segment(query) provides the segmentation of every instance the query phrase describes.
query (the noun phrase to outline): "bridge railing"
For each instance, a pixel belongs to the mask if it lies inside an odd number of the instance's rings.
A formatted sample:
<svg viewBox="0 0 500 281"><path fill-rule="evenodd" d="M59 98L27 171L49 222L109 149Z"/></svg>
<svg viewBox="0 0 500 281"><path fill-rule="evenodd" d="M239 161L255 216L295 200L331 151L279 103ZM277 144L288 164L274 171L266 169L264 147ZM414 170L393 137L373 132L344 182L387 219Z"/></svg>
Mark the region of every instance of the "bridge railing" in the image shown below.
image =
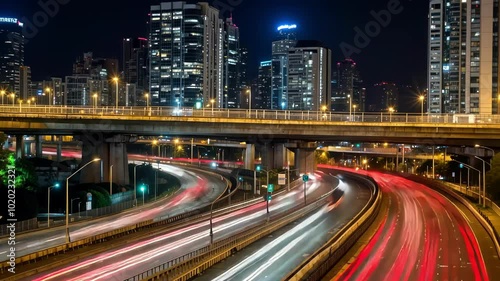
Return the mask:
<svg viewBox="0 0 500 281"><path fill-rule="evenodd" d="M70 118L83 115L87 118L93 118L98 119L104 117L131 118L138 117L162 117L167 116L190 117L221 118L236 118L262 120L296 120L307 121L379 123L439 123L448 124L452 123L467 124L496 124L500 123L500 115L447 114L426 114L404 113L376 112L358 112L354 113L322 111L273 110L259 109L250 110L246 109L233 109L205 108L201 109L170 107L122 107L57 106L14 106L0 105L0 116L13 114L29 117L52 118L62 118L55 115L64 115Z"/></svg>

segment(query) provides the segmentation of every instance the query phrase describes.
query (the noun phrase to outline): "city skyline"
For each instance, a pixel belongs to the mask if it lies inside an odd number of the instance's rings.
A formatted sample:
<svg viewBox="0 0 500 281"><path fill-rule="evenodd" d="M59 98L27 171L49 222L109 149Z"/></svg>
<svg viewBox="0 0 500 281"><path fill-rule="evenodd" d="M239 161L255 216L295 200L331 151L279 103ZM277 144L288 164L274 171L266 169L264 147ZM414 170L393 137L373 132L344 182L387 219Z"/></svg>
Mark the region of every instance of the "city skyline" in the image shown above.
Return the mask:
<svg viewBox="0 0 500 281"><path fill-rule="evenodd" d="M84 5L79 2L71 1L67 4L59 6L59 11L52 17L48 17L47 25L37 28L37 34L26 43L26 64L32 68L33 80L47 79L51 76L64 76L71 74L71 62L82 53L90 51L101 57L121 58L121 43L123 38L146 36L148 31L147 16L150 5L161 2L154 1L131 3L123 3L118 7L108 3L95 3L91 0ZM242 46L249 48L248 78L257 78L259 63L271 58L271 44L278 26L284 24L297 24L298 39L309 39L320 40L333 51L333 62L343 59L341 48L342 43L360 47L354 43L356 32L355 27L363 28L375 18L372 14L387 9L388 1L353 1L354 3L334 3L338 9L324 11L319 1L314 1L313 5L305 7L298 1L277 1L271 5L262 1L242 1L240 5L231 8L235 24L240 28ZM427 25L427 4L419 5L411 2L400 4L401 13L392 15L388 25L380 29L380 34L371 38L367 46L359 49L361 53L352 56L358 63L367 83L372 84L382 80L389 80L399 83L416 84L420 86L425 84L426 69L425 56ZM18 1L6 0L0 6L6 14L31 20L36 13L44 10L36 3L28 3L24 0ZM84 13L92 9L93 21L85 21L78 13ZM314 18L302 11L303 7L314 13ZM59 43L61 33L69 44ZM345 10L354 11L349 17L345 17ZM259 14L260 22L255 22L254 14ZM41 58L39 54L48 54ZM59 59L53 59L57 54ZM224 17L230 16L227 12ZM190 3L197 1L186 1Z"/></svg>

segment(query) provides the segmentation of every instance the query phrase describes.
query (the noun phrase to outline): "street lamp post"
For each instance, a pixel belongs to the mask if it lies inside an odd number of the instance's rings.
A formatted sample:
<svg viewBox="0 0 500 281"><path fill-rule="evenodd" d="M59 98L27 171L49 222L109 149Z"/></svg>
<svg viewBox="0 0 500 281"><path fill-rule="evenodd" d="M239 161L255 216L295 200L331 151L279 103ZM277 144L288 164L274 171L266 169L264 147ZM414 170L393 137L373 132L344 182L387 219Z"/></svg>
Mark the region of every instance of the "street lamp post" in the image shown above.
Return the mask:
<svg viewBox="0 0 500 281"><path fill-rule="evenodd" d="M14 108L15 104L15 96L17 96L13 93L11 93L10 96L12 99L12 105Z"/></svg>
<svg viewBox="0 0 500 281"><path fill-rule="evenodd" d="M48 204L47 215L47 219L48 229L50 226L50 190L55 187L55 188L59 188L59 183L56 183L55 185L48 187Z"/></svg>
<svg viewBox="0 0 500 281"><path fill-rule="evenodd" d="M486 164L487 162L483 159L477 156L474 157L484 162L483 163L483 208L485 208L486 194ZM492 165L488 163L490 166Z"/></svg>
<svg viewBox="0 0 500 281"><path fill-rule="evenodd" d="M145 188L143 185L141 188L142 196L143 194L142 198L143 196L143 205L145 205Z"/></svg>
<svg viewBox="0 0 500 281"><path fill-rule="evenodd" d="M213 230L213 205L221 199L224 194L226 194L226 191L228 191L229 185L230 184L226 184L226 188L225 188L224 192L223 192L211 203L210 214L210 245L214 244L213 243L213 235L214 237Z"/></svg>
<svg viewBox="0 0 500 281"><path fill-rule="evenodd" d="M353 121L357 120L356 119L356 111L357 105L353 105Z"/></svg>
<svg viewBox="0 0 500 281"><path fill-rule="evenodd" d="M462 162L458 161L454 159L450 160L458 163L461 164L469 169L472 169L478 172L479 176L479 184L478 182L479 187L478 192L479 204L481 204L481 191L480 193L481 185L481 171L469 165ZM468 177L469 179L469 175L468 173Z"/></svg>
<svg viewBox="0 0 500 281"><path fill-rule="evenodd" d="M419 99L421 103L421 117L423 123L424 111L424 104L425 98L422 94L420 97L419 95Z"/></svg>
<svg viewBox="0 0 500 281"><path fill-rule="evenodd" d="M113 165L110 165L109 172L110 185L109 187L110 193L109 191L110 196L112 195L112 191L113 175Z"/></svg>
<svg viewBox="0 0 500 281"><path fill-rule="evenodd" d="M211 112L213 116L214 114L214 107L215 99L211 99L210 101L211 105Z"/></svg>
<svg viewBox="0 0 500 281"><path fill-rule="evenodd" d="M74 200L78 200L80 198L73 198L71 199L70 210L71 214L73 214L73 202Z"/></svg>
<svg viewBox="0 0 500 281"><path fill-rule="evenodd" d="M18 100L19 104L19 112L22 112L22 104L23 100L20 99Z"/></svg>
<svg viewBox="0 0 500 281"><path fill-rule="evenodd" d="M98 94L96 93L94 94L93 95L93 101L94 101L93 105L94 109L94 114L96 113L97 103Z"/></svg>
<svg viewBox="0 0 500 281"><path fill-rule="evenodd" d="M348 95L349 101L349 121L352 121L352 97L351 95Z"/></svg>
<svg viewBox="0 0 500 281"><path fill-rule="evenodd" d="M248 106L250 112L252 109L252 93L251 89L247 89L246 93L249 95L249 99Z"/></svg>
<svg viewBox="0 0 500 281"><path fill-rule="evenodd" d="M52 89L48 87L45 89L45 92L47 92L49 97L48 104L50 107L52 104Z"/></svg>
<svg viewBox="0 0 500 281"><path fill-rule="evenodd" d="M476 148L480 148L485 149L487 150L492 151L492 156L495 156L495 153L494 149L487 147L476 144L475 147ZM490 161L491 163L491 160Z"/></svg>
<svg viewBox="0 0 500 281"><path fill-rule="evenodd" d="M149 95L147 92L144 96L146 100L146 109L148 112L149 114L150 110Z"/></svg>
<svg viewBox="0 0 500 281"><path fill-rule="evenodd" d="M394 112L394 108L392 107L390 107L389 110L390 120L388 121L392 122L392 113Z"/></svg>
<svg viewBox="0 0 500 281"><path fill-rule="evenodd" d="M137 186L137 180L136 182L137 176L137 168L138 164L135 164L134 169L134 203L137 207L137 200L136 196Z"/></svg>
<svg viewBox="0 0 500 281"><path fill-rule="evenodd" d="M82 166L82 167L68 177L67 176L66 183L66 227L65 233L66 239L66 243L70 243L69 226L69 179L75 175L87 166L94 162L101 161L101 159L100 158L96 158L91 161Z"/></svg>
<svg viewBox="0 0 500 281"><path fill-rule="evenodd" d="M1 90L0 93L1 97L2 105L4 105L4 96L6 95L6 91L5 90Z"/></svg>
<svg viewBox="0 0 500 281"><path fill-rule="evenodd" d="M115 82L116 86L116 96L115 107L115 111L119 110L118 109L119 103L118 104L119 98L119 79L118 77L114 77L113 80Z"/></svg>

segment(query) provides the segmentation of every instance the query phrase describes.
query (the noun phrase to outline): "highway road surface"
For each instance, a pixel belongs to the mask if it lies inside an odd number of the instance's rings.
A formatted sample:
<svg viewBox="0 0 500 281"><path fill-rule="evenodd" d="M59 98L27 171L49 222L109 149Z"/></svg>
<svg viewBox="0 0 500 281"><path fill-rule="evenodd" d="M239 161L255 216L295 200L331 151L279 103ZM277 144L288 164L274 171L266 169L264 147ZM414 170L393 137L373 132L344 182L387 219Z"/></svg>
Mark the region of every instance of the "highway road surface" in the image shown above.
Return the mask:
<svg viewBox="0 0 500 281"><path fill-rule="evenodd" d="M181 183L181 189L171 198L160 199L156 202L125 211L115 215L109 216L94 220L70 224L70 233L71 241L76 241L83 238L102 233L151 219L168 216L173 216L209 205L226 187L226 182L221 180L221 177L213 174L191 169L187 167L180 168L173 166L160 164L160 168L165 171L178 177ZM65 243L65 226L61 226L48 229L22 234L16 235L16 254L18 257ZM8 243L6 237L0 240L0 261L7 260Z"/></svg>
<svg viewBox="0 0 500 281"><path fill-rule="evenodd" d="M82 260L32 277L25 280L77 280L81 281L88 280L123 280L145 271L156 266L169 261L210 244L209 227L209 220L187 226L181 229L159 233L147 238L112 249L108 249L91 257ZM232 236L256 225L264 223L267 219L266 202L262 201L258 203L240 210L214 218L213 223L214 241ZM300 206L304 204L303 189L299 187L273 199L270 204L271 221L273 216L285 214L295 206ZM317 175L317 177L311 176L311 180L307 185L307 200L313 200L330 191L335 187L330 183L326 184L320 179L321 175Z"/></svg>
<svg viewBox="0 0 500 281"><path fill-rule="evenodd" d="M334 198L330 204L313 213L309 216L283 228L269 236L258 241L208 270L195 280L211 280L215 281L232 280L249 281L272 280L281 280L307 257L313 253L322 246L363 209L368 202L372 194L371 190L362 182L345 178L338 185L338 190L343 191L339 194L334 192ZM340 180L330 175L338 172L327 171L324 173L320 170L322 177L321 181L326 185L332 185Z"/></svg>
<svg viewBox="0 0 500 281"><path fill-rule="evenodd" d="M464 208L458 208L454 202L443 196L438 192L418 183L409 180L403 177L375 172L368 172L378 183L385 196L389 196L389 208L381 226L367 245L345 271L333 280L420 280L424 281L439 280L475 280L479 281L498 280L493 276L489 276L485 265L484 254L471 225L474 223L465 212ZM487 254L491 256L491 248Z"/></svg>

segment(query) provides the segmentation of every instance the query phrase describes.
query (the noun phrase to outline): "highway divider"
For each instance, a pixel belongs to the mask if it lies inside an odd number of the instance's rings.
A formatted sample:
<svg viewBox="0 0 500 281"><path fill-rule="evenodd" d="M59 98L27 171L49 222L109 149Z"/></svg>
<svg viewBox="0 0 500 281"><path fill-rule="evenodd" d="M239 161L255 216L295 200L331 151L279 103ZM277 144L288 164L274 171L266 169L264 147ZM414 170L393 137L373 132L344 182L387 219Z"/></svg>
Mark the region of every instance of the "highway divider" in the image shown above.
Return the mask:
<svg viewBox="0 0 500 281"><path fill-rule="evenodd" d="M283 227L310 213L325 205L333 191L331 191L305 207L297 206L292 211L287 213L268 223L264 223L258 226L231 237L222 240L216 241L212 244L150 269L125 280L128 281L153 280L186 281L200 274L207 269L230 256L236 252Z"/></svg>
<svg viewBox="0 0 500 281"><path fill-rule="evenodd" d="M377 185L374 180L370 178L348 173L342 171L343 176L363 181L373 188L373 192L369 202L357 216L348 224L344 227L323 246L305 260L283 279L292 281L299 280L320 280L349 250L374 221L379 212L382 196Z"/></svg>

